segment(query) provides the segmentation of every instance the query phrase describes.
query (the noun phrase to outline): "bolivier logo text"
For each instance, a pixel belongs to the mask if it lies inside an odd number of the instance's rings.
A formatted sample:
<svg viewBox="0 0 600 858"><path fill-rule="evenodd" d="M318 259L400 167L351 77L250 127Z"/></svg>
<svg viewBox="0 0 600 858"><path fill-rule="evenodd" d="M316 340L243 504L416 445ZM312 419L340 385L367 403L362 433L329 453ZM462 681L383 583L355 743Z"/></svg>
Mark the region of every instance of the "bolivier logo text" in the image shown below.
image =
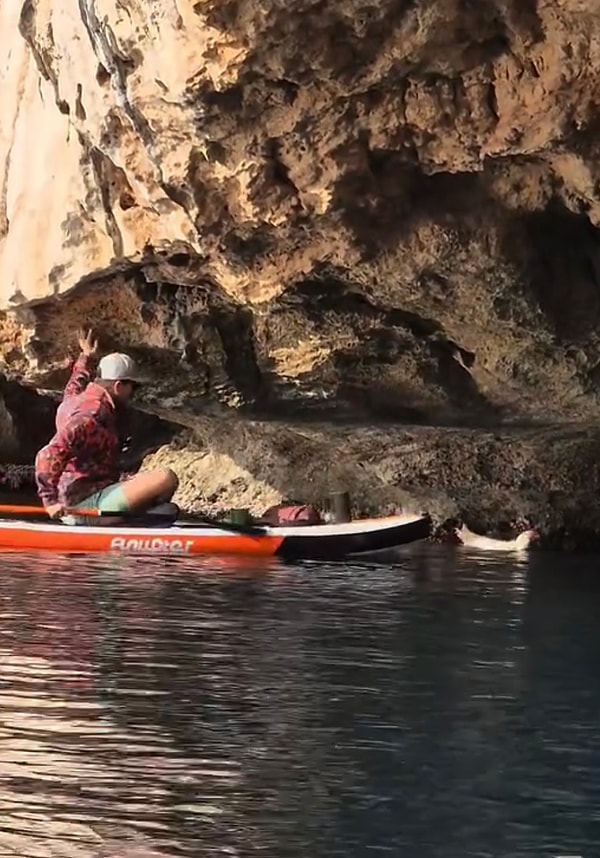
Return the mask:
<svg viewBox="0 0 600 858"><path fill-rule="evenodd" d="M117 537L111 541L110 549L116 551L132 551L166 553L188 553L193 545L193 540L189 540L154 538L141 539Z"/></svg>

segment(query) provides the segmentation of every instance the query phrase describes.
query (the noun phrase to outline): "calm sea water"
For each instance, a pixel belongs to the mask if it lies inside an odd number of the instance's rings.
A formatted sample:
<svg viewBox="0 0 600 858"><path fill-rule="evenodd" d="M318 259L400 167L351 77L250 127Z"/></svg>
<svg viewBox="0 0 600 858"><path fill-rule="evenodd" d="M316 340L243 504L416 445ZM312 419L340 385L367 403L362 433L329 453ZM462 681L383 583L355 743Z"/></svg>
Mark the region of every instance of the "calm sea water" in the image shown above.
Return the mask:
<svg viewBox="0 0 600 858"><path fill-rule="evenodd" d="M0 595L0 858L218 856L290 858L360 858L387 854L404 858L599 855L600 841L600 571L597 558L558 558L539 554L522 563L425 547L382 566L286 566L227 561L198 564L177 560L3 556Z"/></svg>

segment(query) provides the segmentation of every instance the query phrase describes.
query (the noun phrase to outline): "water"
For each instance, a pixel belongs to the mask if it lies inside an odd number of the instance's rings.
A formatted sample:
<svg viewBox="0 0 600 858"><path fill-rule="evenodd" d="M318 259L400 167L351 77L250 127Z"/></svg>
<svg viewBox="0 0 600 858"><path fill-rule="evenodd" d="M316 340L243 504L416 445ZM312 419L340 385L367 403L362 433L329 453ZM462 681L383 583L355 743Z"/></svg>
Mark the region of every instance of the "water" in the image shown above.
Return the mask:
<svg viewBox="0 0 600 858"><path fill-rule="evenodd" d="M276 858L359 858L382 855L422 858L473 858L513 856L597 855L600 838L600 634L599 630L600 580L594 573L597 560L535 556L521 564L426 547L391 566L283 566L227 561L192 564L187 561L4 556L0 594L0 858L163 858L167 856L266 856Z"/></svg>

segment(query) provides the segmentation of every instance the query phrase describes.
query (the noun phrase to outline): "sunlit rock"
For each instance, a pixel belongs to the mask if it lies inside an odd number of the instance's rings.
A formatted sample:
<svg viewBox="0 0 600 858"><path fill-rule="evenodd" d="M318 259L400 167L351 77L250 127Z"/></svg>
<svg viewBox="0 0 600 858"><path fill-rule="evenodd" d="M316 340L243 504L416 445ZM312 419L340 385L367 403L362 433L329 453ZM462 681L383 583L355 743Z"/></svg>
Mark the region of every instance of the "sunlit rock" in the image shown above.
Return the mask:
<svg viewBox="0 0 600 858"><path fill-rule="evenodd" d="M205 0L140 4L131 0L83 0L73 8L52 0L0 1L0 311L0 354L9 373L46 387L61 388L75 327L85 320L99 328L105 347L131 350L152 378L144 404L187 426L216 403L288 421L315 412L322 421L348 417L359 440L376 420L465 427L596 421L600 376L600 194L597 75L600 64L600 10L584 0L489 0L466 5L458 0L366 3ZM506 491L521 505L534 448L526 431L507 442L522 465L507 476ZM490 441L475 432L460 466L469 486L490 462ZM595 487L595 439L560 490L571 497L586 474ZM391 487L404 483L402 445L389 448L400 469L381 478ZM319 438L322 473L336 455L324 432ZM548 500L553 477L548 472L531 489ZM557 468L572 450L557 429ZM255 497L271 496L267 474L259 471ZM427 494L434 476L421 469L416 488ZM453 437L438 428L440 443L451 457ZM291 465L287 479L291 487L303 484Z"/></svg>

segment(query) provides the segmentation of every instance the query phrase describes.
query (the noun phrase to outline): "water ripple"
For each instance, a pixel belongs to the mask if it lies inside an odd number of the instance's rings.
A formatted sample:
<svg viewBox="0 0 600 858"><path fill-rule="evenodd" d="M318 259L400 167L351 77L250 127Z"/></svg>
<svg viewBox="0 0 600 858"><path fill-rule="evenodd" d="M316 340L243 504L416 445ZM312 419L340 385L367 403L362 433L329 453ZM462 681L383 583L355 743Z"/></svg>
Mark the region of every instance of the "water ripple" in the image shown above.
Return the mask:
<svg viewBox="0 0 600 858"><path fill-rule="evenodd" d="M510 561L421 546L384 564L320 565L220 561L190 562L172 559L5 557L0 595L0 858L148 858L218 856L285 858L360 858L378 852L427 858L594 854L599 790L594 779L600 736L597 714L598 586L579 592L560 583L557 561Z"/></svg>

